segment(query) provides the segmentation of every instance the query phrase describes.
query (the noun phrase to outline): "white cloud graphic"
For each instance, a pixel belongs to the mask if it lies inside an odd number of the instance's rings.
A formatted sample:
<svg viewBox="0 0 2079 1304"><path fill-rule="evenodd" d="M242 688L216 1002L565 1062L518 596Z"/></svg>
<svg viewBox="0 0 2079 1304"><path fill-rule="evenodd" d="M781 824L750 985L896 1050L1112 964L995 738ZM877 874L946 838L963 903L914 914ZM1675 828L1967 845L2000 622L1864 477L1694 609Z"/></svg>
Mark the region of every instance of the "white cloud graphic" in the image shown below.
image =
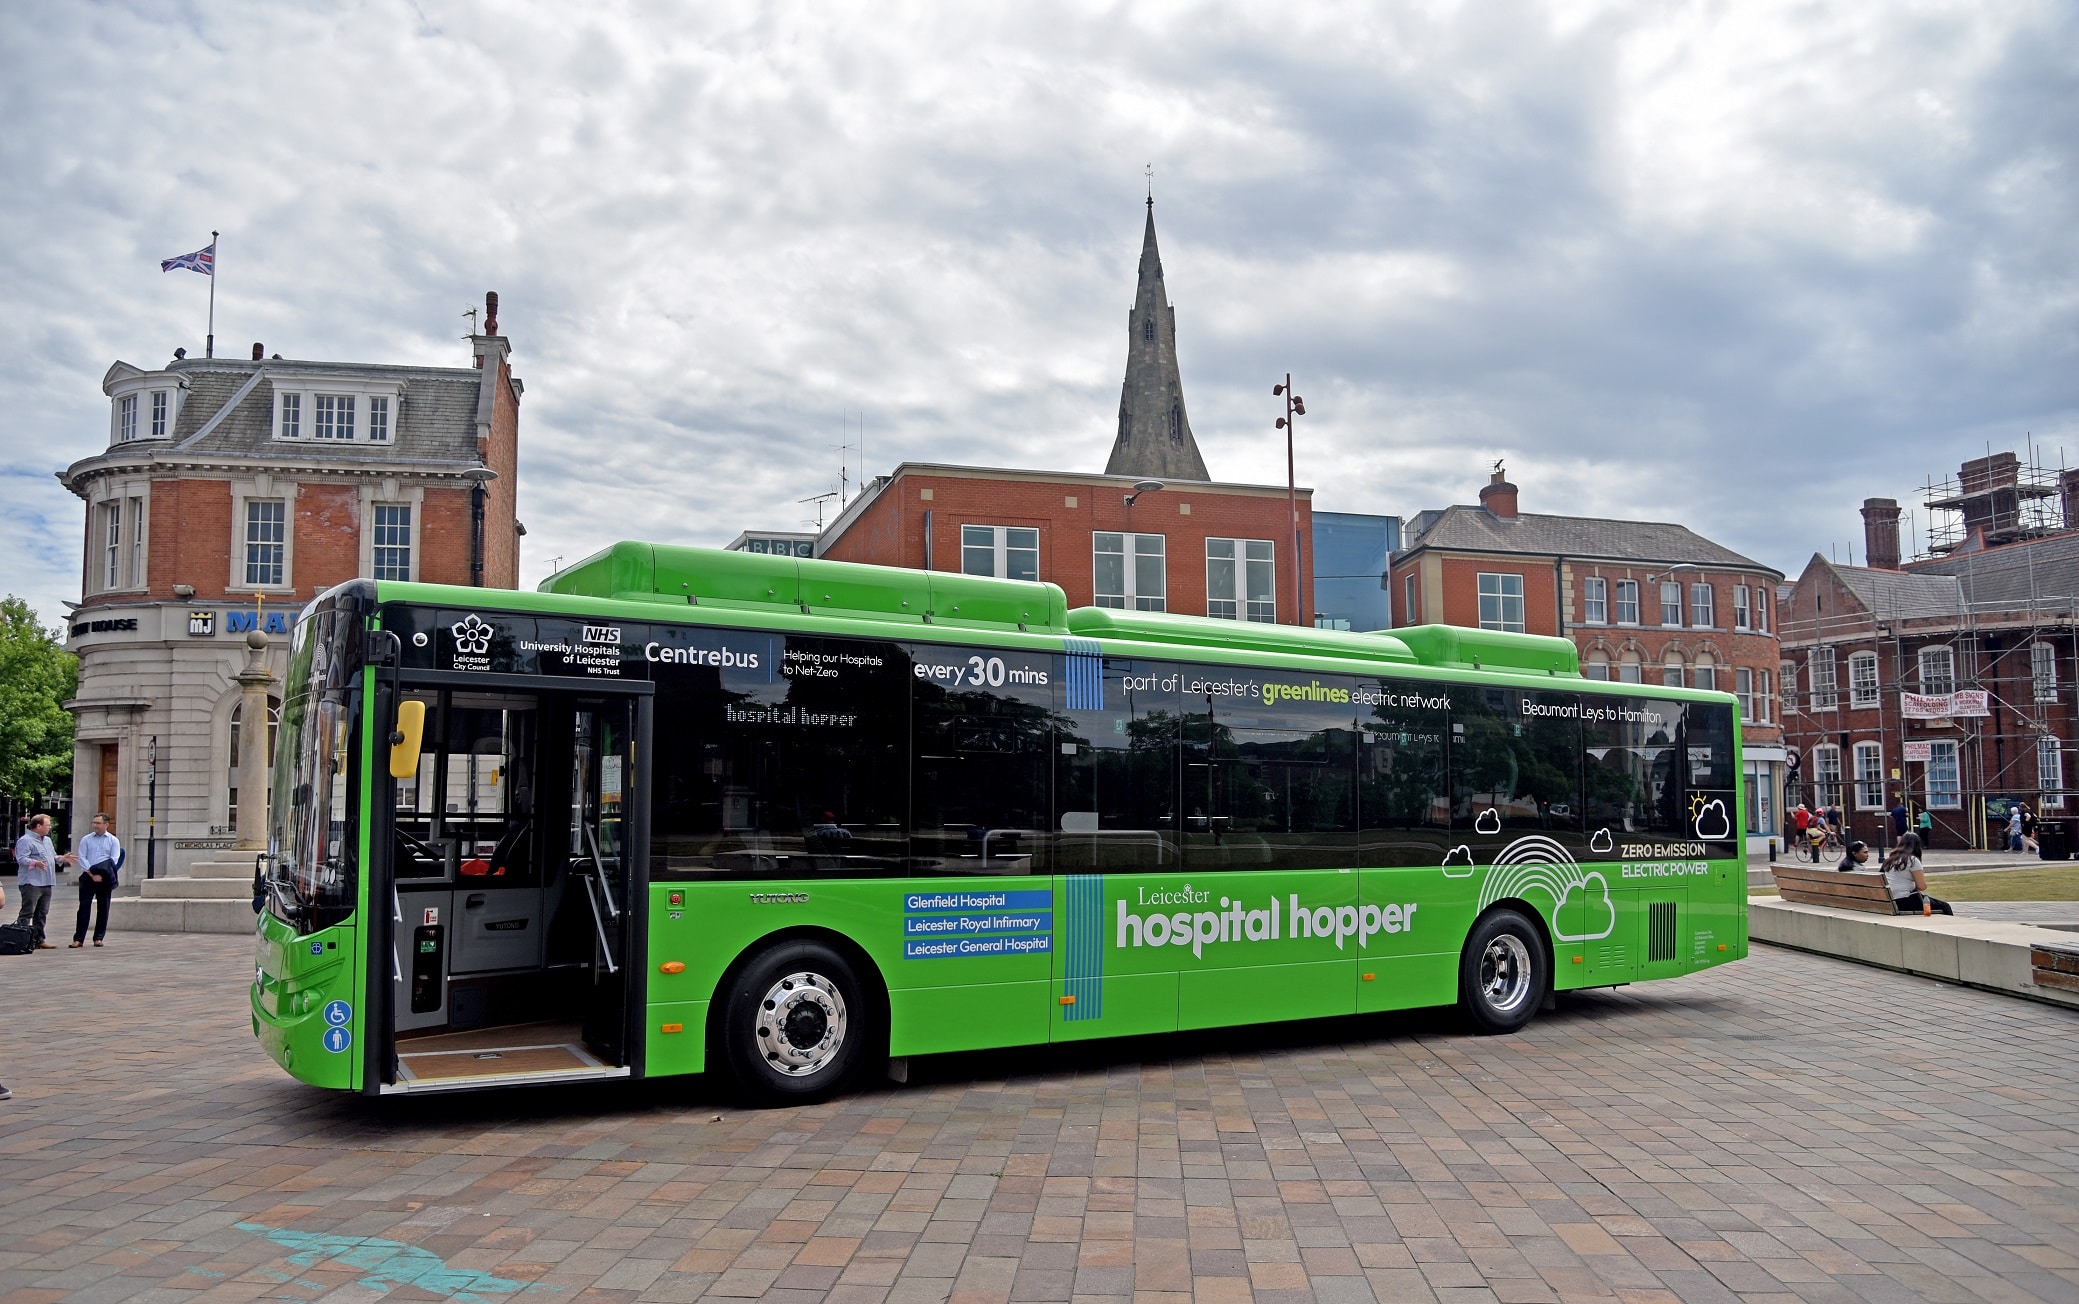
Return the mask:
<svg viewBox="0 0 2079 1304"><path fill-rule="evenodd" d="M1614 839L1610 831L1606 828L1599 828L1591 837L1589 845L1590 851L1598 853L1606 853L1614 850Z"/></svg>
<svg viewBox="0 0 2079 1304"><path fill-rule="evenodd" d="M1477 815L1474 826L1475 832L1483 834L1495 834L1502 831L1501 816L1495 808L1490 807L1483 810Z"/></svg>
<svg viewBox="0 0 2079 1304"><path fill-rule="evenodd" d="M1731 837L1730 821L1724 802L1718 798L1707 802L1699 811L1693 826L1696 836L1704 840L1723 840Z"/></svg>
<svg viewBox="0 0 2079 1304"><path fill-rule="evenodd" d="M1469 847L1463 844L1450 848L1441 864L1446 878L1462 878L1471 876L1475 867Z"/></svg>
<svg viewBox="0 0 2079 1304"><path fill-rule="evenodd" d="M1568 886L1557 903L1554 912L1554 936L1563 941L1587 941L1607 937L1614 931L1616 919L1614 904L1610 899L1606 879L1598 872L1589 872L1580 883ZM1585 894L1586 926L1580 933L1566 931L1569 920L1568 910L1577 900L1577 893Z"/></svg>

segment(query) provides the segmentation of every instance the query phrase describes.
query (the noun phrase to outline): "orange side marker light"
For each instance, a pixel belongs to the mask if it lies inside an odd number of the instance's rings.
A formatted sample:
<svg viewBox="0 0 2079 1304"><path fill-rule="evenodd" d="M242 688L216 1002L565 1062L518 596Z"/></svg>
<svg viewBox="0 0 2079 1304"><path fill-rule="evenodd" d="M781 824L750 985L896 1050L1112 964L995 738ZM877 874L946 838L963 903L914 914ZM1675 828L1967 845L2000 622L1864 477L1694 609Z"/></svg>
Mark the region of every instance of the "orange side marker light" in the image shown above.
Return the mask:
<svg viewBox="0 0 2079 1304"><path fill-rule="evenodd" d="M1076 1004L1076 997L1072 995L1064 995L1059 998L1059 1004L1063 1006L1070 1006Z"/></svg>
<svg viewBox="0 0 2079 1304"><path fill-rule="evenodd" d="M1576 955L1572 957L1572 963L1579 964L1584 963L1584 957L1580 955Z"/></svg>
<svg viewBox="0 0 2079 1304"><path fill-rule="evenodd" d="M678 974L685 970L686 966L684 962L674 960L665 962L660 965L660 972L667 974Z"/></svg>
<svg viewBox="0 0 2079 1304"><path fill-rule="evenodd" d="M1376 977L1376 973L1365 973L1361 975L1362 981L1369 982L1374 981Z"/></svg>
<svg viewBox="0 0 2079 1304"><path fill-rule="evenodd" d="M684 1024L675 1022L673 1023L667 1023L660 1026L660 1032L666 1034L675 1034L683 1032Z"/></svg>

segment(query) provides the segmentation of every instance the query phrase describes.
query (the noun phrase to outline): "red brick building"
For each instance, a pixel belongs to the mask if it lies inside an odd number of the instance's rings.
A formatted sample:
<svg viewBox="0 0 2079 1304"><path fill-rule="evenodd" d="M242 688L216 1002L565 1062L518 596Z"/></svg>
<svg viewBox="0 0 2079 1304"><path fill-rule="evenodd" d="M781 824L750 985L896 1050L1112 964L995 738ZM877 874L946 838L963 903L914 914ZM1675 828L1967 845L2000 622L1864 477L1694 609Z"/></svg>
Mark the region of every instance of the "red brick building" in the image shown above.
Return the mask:
<svg viewBox="0 0 2079 1304"><path fill-rule="evenodd" d="M830 559L1049 581L1062 587L1071 606L1092 605L1290 623L1312 621L1311 489L1298 489L1299 553L1296 600L1291 517L1286 488L1203 482L1160 482L1160 488L1135 489L1155 481L1126 476L905 463L870 484L819 537L816 555Z"/></svg>
<svg viewBox="0 0 2079 1304"><path fill-rule="evenodd" d="M1884 814L1899 801L1930 814L1938 847L1998 845L1997 823L2007 801L2023 800L2041 817L2079 815L2069 790L2070 750L2079 731L2073 688L2079 680L2079 528L2079 476L2027 467L2009 451L1964 463L1959 477L1931 488L1928 554L1914 561L1901 560L1899 503L1890 499L1865 500L1865 566L1842 565L1815 554L1792 588L1781 618L1785 729L1802 762L1792 799L1841 806L1855 835L1876 843L1886 835Z"/></svg>
<svg viewBox="0 0 2079 1304"><path fill-rule="evenodd" d="M512 374L492 295L467 368L328 363L270 357L258 343L245 359L176 358L155 370L117 361L103 377L110 421L101 447L58 475L85 504L81 603L69 622L69 645L80 656L73 809L111 812L120 835L142 842L149 810L147 753L156 739L159 866L179 868L230 842L240 728L236 684L246 634L257 629L271 638L270 664L279 677L296 612L318 592L356 576L506 587L518 582L520 528L515 517L520 382Z"/></svg>
<svg viewBox="0 0 2079 1304"><path fill-rule="evenodd" d="M1521 513L1518 490L1498 469L1480 493L1480 503L1426 511L1410 520L1387 576L1397 626L1438 623L1565 637L1576 642L1588 678L1718 689L1739 697L1745 744L1748 834L1758 847L1779 831L1785 753L1777 718L1775 681L1780 667L1772 599L1782 574L1674 524Z"/></svg>

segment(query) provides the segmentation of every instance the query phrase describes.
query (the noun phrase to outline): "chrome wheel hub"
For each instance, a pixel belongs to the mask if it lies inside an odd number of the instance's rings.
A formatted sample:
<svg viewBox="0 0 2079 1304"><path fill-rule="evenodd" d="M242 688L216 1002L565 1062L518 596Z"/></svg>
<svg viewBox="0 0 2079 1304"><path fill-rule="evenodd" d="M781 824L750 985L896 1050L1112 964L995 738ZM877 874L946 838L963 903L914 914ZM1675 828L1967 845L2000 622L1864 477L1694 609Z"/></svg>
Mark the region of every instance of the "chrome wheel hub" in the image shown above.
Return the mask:
<svg viewBox="0 0 2079 1304"><path fill-rule="evenodd" d="M821 975L801 971L782 978L771 987L761 1000L756 1022L757 1049L771 1067L787 1076L802 1077L813 1074L830 1064L843 1046L848 1024L847 1005L835 985Z"/></svg>
<svg viewBox="0 0 2079 1304"><path fill-rule="evenodd" d="M1489 1008L1499 1014L1509 1014L1520 1008L1531 995L1532 967L1530 953L1523 940L1512 934L1504 934L1490 941L1480 961L1479 979L1482 998Z"/></svg>

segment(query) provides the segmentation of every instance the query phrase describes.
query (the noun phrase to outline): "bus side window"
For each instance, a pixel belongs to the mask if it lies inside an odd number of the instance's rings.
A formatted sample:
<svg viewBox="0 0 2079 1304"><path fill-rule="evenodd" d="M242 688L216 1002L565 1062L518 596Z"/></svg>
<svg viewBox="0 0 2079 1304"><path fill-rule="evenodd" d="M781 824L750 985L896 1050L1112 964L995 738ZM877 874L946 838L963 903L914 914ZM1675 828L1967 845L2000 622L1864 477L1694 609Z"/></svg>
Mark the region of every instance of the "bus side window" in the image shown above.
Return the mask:
<svg viewBox="0 0 2079 1304"><path fill-rule="evenodd" d="M1052 655L916 644L910 650L913 662L911 709L912 818L911 855L917 869L944 873L1027 874L1050 862L1045 845L1053 835L1050 813L1050 755L1054 751Z"/></svg>
<svg viewBox="0 0 2079 1304"><path fill-rule="evenodd" d="M1357 824L1354 681L1280 672L1246 674L1219 667L1186 667L1184 679L1182 820L1187 867L1224 870L1344 868L1356 866Z"/></svg>
<svg viewBox="0 0 2079 1304"><path fill-rule="evenodd" d="M1094 656L1086 674L1067 669L1055 679L1062 686L1055 735L1054 825L1061 835L1054 844L1052 870L1122 872L1183 867L1178 835L1179 745L1178 667L1170 663L1104 658L1100 668ZM1078 658L1056 658L1058 665Z"/></svg>
<svg viewBox="0 0 2079 1304"><path fill-rule="evenodd" d="M1433 866L1441 864L1455 843L1451 836L1451 803L1446 739L1449 733L1448 688L1387 682L1367 685L1375 702L1359 719L1358 795L1360 820L1359 863L1364 866Z"/></svg>

